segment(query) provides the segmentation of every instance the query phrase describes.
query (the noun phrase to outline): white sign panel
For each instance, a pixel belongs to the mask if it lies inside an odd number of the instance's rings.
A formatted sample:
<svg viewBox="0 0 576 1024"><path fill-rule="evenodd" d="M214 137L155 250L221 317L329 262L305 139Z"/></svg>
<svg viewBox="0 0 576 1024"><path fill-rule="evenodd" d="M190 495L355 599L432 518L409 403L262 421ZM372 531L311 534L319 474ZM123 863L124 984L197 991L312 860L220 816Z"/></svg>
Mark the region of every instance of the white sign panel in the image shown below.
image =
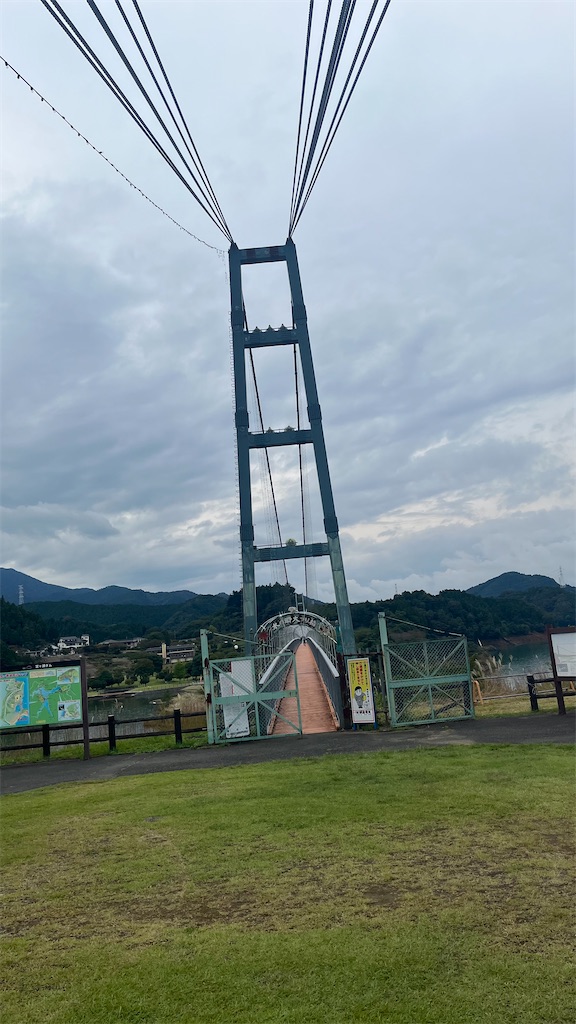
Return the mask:
<svg viewBox="0 0 576 1024"><path fill-rule="evenodd" d="M220 688L222 697L237 696L242 696L254 691L254 677L252 660L248 659L236 659L231 662L231 670L229 674L220 673ZM243 738L250 735L250 729L247 708L247 703L241 702L223 706L224 721L227 739Z"/></svg>
<svg viewBox="0 0 576 1024"><path fill-rule="evenodd" d="M576 679L576 632L571 633L551 633L550 638L556 666L556 673L559 678L572 679Z"/></svg>
<svg viewBox="0 0 576 1024"><path fill-rule="evenodd" d="M375 715L369 663L369 658L348 659L347 665L352 715L353 724L370 723L375 723Z"/></svg>

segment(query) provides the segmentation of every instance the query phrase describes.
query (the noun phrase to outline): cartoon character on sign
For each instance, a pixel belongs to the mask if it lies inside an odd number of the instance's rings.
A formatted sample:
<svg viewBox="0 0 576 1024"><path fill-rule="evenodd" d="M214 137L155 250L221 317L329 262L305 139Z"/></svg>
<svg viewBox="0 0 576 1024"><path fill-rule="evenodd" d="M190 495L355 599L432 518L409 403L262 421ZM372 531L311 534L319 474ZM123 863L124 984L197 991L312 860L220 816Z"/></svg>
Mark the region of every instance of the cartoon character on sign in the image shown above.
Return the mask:
<svg viewBox="0 0 576 1024"><path fill-rule="evenodd" d="M365 692L360 685L357 685L354 690L354 706L359 710L364 710L369 709L370 705Z"/></svg>

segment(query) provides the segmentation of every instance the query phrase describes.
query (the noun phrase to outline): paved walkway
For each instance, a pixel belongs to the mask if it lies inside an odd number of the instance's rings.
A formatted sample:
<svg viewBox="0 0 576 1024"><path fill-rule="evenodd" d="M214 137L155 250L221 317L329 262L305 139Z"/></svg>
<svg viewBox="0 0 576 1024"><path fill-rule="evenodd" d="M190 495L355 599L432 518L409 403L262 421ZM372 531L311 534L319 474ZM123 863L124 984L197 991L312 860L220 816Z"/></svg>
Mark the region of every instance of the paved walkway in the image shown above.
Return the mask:
<svg viewBox="0 0 576 1024"><path fill-rule="evenodd" d="M296 649L295 656L302 729L304 735L334 732L338 731L331 712L325 688L312 651L307 643L303 643ZM294 734L294 726L298 721L297 697L287 697L281 701L278 711L281 716L276 719L273 729L273 735L277 736ZM291 667L284 688L291 689L295 688L294 671Z"/></svg>
<svg viewBox="0 0 576 1024"><path fill-rule="evenodd" d="M7 766L0 770L0 784L4 794L14 794L60 783L104 781L120 777L158 772L235 766L296 758L340 754L432 748L451 745L498 744L573 744L575 740L576 713L571 709L566 716L546 714L459 721L444 725L423 726L389 731L382 730L346 731L316 735L273 738L224 746L171 750L143 754L104 756L88 760L58 760L26 765Z"/></svg>

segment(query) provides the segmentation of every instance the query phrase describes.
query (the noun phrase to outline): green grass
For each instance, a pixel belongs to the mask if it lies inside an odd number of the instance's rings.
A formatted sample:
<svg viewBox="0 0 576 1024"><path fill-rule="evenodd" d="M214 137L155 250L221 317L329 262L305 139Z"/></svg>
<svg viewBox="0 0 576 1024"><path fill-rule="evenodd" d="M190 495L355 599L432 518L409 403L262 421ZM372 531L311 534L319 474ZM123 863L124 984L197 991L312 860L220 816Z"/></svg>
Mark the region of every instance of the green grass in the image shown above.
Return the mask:
<svg viewBox="0 0 576 1024"><path fill-rule="evenodd" d="M117 748L114 753L110 753L108 741L91 742L90 747L91 757L114 756L125 754L144 753L177 748L173 735L169 736L148 736L140 738L129 739L117 738ZM0 765L5 766L16 764L38 763L44 760L41 749L6 751L0 752ZM51 749L50 760L63 759L81 759L83 755L83 748L81 744L74 744L69 746L55 747ZM207 733L203 732L184 734L181 747L194 748L207 745Z"/></svg>
<svg viewBox="0 0 576 1024"><path fill-rule="evenodd" d="M571 954L573 890L573 764L571 747L488 746L327 757L222 769L179 772L49 788L3 799L4 967L3 1024L277 1024L519 1024L573 1024L574 974Z"/></svg>
<svg viewBox="0 0 576 1024"><path fill-rule="evenodd" d="M528 694L515 696L491 698L485 699L483 704L475 704L475 716L479 718L519 715L532 715ZM558 705L556 699L539 699L539 710L533 714L552 713L558 714ZM565 705L569 708L572 704L567 701Z"/></svg>

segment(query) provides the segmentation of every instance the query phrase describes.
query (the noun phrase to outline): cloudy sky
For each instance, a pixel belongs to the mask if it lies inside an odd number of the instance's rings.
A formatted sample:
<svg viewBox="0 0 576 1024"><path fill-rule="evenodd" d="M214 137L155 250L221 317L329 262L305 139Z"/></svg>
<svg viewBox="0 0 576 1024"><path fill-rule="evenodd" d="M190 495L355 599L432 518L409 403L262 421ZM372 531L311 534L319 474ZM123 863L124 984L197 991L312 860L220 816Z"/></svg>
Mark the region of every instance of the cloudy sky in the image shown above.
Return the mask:
<svg viewBox="0 0 576 1024"><path fill-rule="evenodd" d="M466 588L509 570L559 576L574 584L574 162L574 6L570 0L394 0L308 206L295 233L351 600L385 598L401 590ZM56 584L99 587L113 584L154 590L232 591L240 582L226 257L187 236L138 195L2 64L3 223L2 564ZM145 2L141 4L235 239L241 247L282 243L286 238L308 4L298 0ZM2 0L2 55L140 188L190 231L223 251L227 244L37 0ZM268 265L245 274L249 326L289 322L289 295L281 267ZM257 365L265 427L295 425L289 357L268 351ZM300 538L295 462L289 448L273 462L283 538ZM86 4L62 2L123 84L128 81ZM268 543L266 489L254 464L257 543ZM307 582L317 597L332 597L325 559ZM322 539L313 470L309 457L311 538ZM291 562L290 581L302 587L301 563ZM103 2L104 11L119 25L114 4ZM258 583L276 579L262 566Z"/></svg>

